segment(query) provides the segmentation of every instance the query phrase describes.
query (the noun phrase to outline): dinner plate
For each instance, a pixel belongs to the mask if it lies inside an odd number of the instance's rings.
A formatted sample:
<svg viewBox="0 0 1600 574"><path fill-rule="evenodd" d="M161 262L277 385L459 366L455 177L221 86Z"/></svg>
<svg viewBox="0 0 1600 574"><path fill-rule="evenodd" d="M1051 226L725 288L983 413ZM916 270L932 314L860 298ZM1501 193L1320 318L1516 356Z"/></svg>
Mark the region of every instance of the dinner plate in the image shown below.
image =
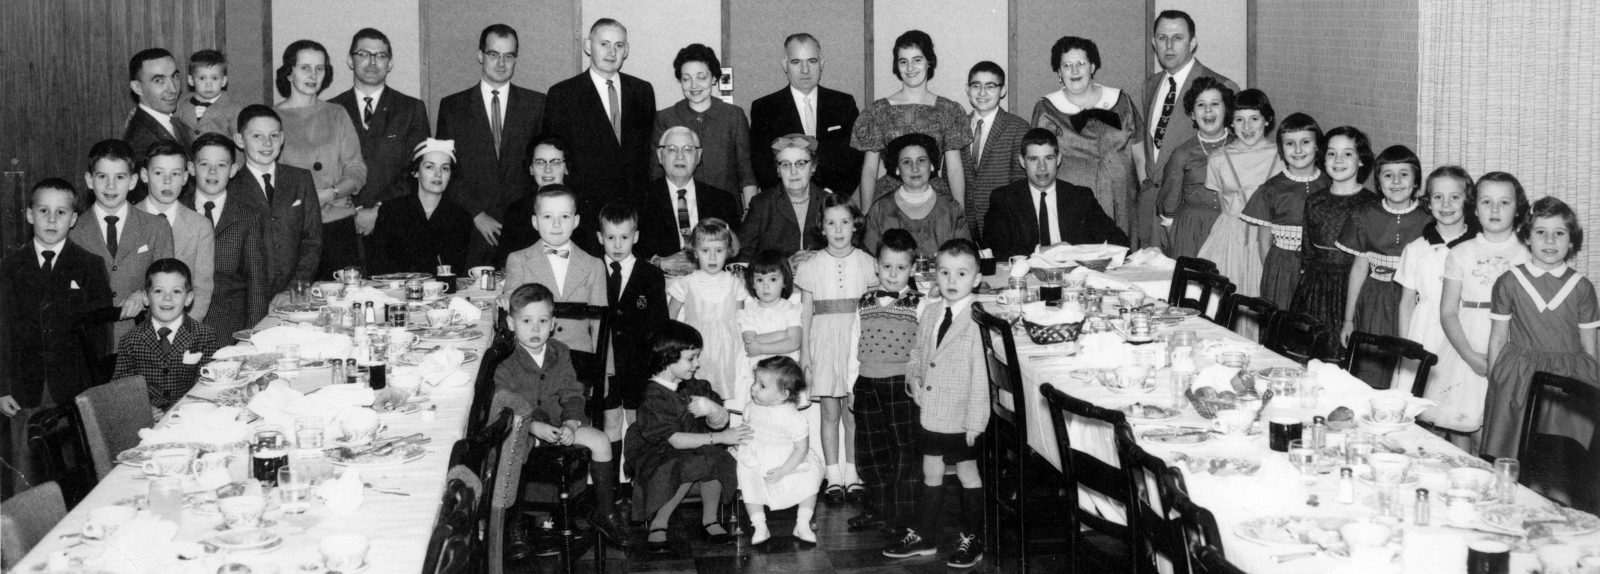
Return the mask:
<svg viewBox="0 0 1600 574"><path fill-rule="evenodd" d="M221 550L238 551L263 551L275 548L283 543L283 536L265 528L250 529L232 530L224 531L206 538L203 542Z"/></svg>
<svg viewBox="0 0 1600 574"><path fill-rule="evenodd" d="M1181 413L1176 409L1154 405L1148 405L1137 402L1117 409L1125 414L1128 421L1141 422L1156 422L1170 420L1178 417Z"/></svg>
<svg viewBox="0 0 1600 574"><path fill-rule="evenodd" d="M1408 469L1405 474L1404 478L1397 485L1408 491L1412 489L1420 482L1420 477L1415 469ZM1361 471L1356 477L1358 481L1367 486L1377 488L1378 484L1374 479L1373 471L1369 468Z"/></svg>
<svg viewBox="0 0 1600 574"><path fill-rule="evenodd" d="M230 389L243 386L252 381L255 377L248 377L240 376L233 379L220 381L208 379L202 376L196 379L196 383L203 386L221 389Z"/></svg>
<svg viewBox="0 0 1600 574"><path fill-rule="evenodd" d="M332 451L328 453L329 460L335 465L361 468L380 467L408 463L420 459L428 453L424 445L407 444L395 449L387 455L381 456L370 454L359 455L352 459L345 459L339 456L338 451Z"/></svg>
<svg viewBox="0 0 1600 574"><path fill-rule="evenodd" d="M1079 368L1071 370L1067 373L1069 377L1084 383L1098 381L1100 376L1104 369L1088 368Z"/></svg>
<svg viewBox="0 0 1600 574"><path fill-rule="evenodd" d="M1237 525L1233 532L1242 539L1260 544L1272 546L1310 546L1316 544L1326 546L1343 545L1343 540L1339 528L1356 520L1345 517L1321 517L1290 515L1275 515L1249 519Z"/></svg>
<svg viewBox="0 0 1600 574"><path fill-rule="evenodd" d="M397 363L402 366L415 366L420 365L425 358L433 350L419 350L405 352L398 358ZM463 357L463 364L471 363L478 360L482 357L478 351L467 349L462 349Z"/></svg>
<svg viewBox="0 0 1600 574"><path fill-rule="evenodd" d="M1136 430L1138 438L1145 441L1165 445L1188 445L1202 443L1213 437L1209 429L1197 427L1148 427Z"/></svg>
<svg viewBox="0 0 1600 574"><path fill-rule="evenodd" d="M115 459L117 463L135 468L139 468L148 460L151 453L161 449L186 447L194 449L197 456L226 449L234 445L222 445L206 443L167 442L142 445L127 449L117 454ZM238 446L246 446L246 441L240 441Z"/></svg>
<svg viewBox="0 0 1600 574"><path fill-rule="evenodd" d="M1364 414L1358 417L1359 424L1363 429L1369 432L1380 435L1400 431L1408 428L1414 425L1415 421L1414 417L1406 416L1400 422L1390 423L1383 423L1374 421L1370 418L1370 414Z"/></svg>
<svg viewBox="0 0 1600 574"><path fill-rule="evenodd" d="M1530 524L1542 525L1550 530L1551 534L1558 536L1577 536L1600 531L1600 517L1577 509L1548 506L1533 507L1508 504L1493 504L1479 508L1481 520L1488 525L1513 531L1525 531Z"/></svg>
<svg viewBox="0 0 1600 574"><path fill-rule="evenodd" d="M1253 476L1261 470L1261 461L1227 456L1190 456L1180 452L1174 459L1182 463L1189 470L1189 474L1208 474L1214 476Z"/></svg>
<svg viewBox="0 0 1600 574"><path fill-rule="evenodd" d="M443 331L435 330L424 331L419 338L424 341L451 342L455 342L473 340L483 336L483 331L476 329L452 329Z"/></svg>
<svg viewBox="0 0 1600 574"><path fill-rule="evenodd" d="M1123 387L1117 386L1108 381L1102 381L1103 386L1114 393L1121 395L1137 396L1150 394L1156 389L1156 385L1147 378L1145 384L1137 387Z"/></svg>
<svg viewBox="0 0 1600 574"><path fill-rule="evenodd" d="M1174 324L1199 314L1198 310L1185 307L1171 306L1152 311L1151 317L1153 321L1169 324Z"/></svg>
<svg viewBox="0 0 1600 574"><path fill-rule="evenodd" d="M260 331L260 329L253 329L246 329L234 332L232 336L236 340L242 342L250 342L254 334Z"/></svg>

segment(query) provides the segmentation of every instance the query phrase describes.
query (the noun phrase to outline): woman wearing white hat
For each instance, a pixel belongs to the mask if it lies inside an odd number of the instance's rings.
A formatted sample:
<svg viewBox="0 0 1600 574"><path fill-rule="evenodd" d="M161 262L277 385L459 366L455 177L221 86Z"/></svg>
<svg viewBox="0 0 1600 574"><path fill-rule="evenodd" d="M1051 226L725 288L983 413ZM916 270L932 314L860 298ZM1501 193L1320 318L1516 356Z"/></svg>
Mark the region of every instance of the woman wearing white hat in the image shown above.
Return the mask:
<svg viewBox="0 0 1600 574"><path fill-rule="evenodd" d="M465 270L467 246L473 229L472 216L460 207L444 198L457 165L453 140L441 140L428 138L416 147L410 169L410 184L417 191L382 203L372 237L377 248L369 252L369 263L374 274L405 272L433 273L439 265L448 265L458 273Z"/></svg>

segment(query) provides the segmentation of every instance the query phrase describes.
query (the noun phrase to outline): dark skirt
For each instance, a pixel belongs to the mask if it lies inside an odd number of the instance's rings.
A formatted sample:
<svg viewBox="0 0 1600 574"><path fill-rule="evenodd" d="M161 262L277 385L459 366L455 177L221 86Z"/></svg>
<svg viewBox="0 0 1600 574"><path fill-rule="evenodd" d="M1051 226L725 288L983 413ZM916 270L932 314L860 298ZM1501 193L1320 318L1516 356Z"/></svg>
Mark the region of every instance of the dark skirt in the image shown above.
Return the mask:
<svg viewBox="0 0 1600 574"><path fill-rule="evenodd" d="M1261 297L1281 309L1288 309L1293 303L1295 293L1301 277L1301 258L1298 250L1289 250L1273 246L1265 259L1261 285Z"/></svg>
<svg viewBox="0 0 1600 574"><path fill-rule="evenodd" d="M1342 343L1339 339L1346 299L1350 263L1314 261L1303 261L1300 281L1296 288L1291 308L1311 316L1322 322L1329 332L1328 343L1318 358L1326 359L1342 356Z"/></svg>
<svg viewBox="0 0 1600 574"><path fill-rule="evenodd" d="M1398 336L1398 309L1403 287L1394 281L1383 281L1368 277L1363 284L1358 298L1353 330L1377 335ZM1354 366L1354 375L1376 388L1386 388L1391 384L1392 372L1388 367L1395 358L1387 355L1386 350L1369 348L1363 356L1371 357L1375 360L1364 360Z"/></svg>
<svg viewBox="0 0 1600 574"><path fill-rule="evenodd" d="M1183 204L1175 216L1173 223L1169 230L1168 252L1171 257L1176 258L1181 256L1197 257L1199 250L1209 236L1213 225L1220 215L1218 210L1195 205Z"/></svg>
<svg viewBox="0 0 1600 574"><path fill-rule="evenodd" d="M1480 433L1483 454L1499 457L1515 457L1532 377L1537 370L1573 378L1595 385L1600 381L1600 361L1583 352L1547 352L1526 348L1516 343L1506 343L1490 370L1483 429ZM1586 444L1592 434L1594 414L1586 412L1576 403L1558 399L1546 412L1543 423L1533 431L1569 437Z"/></svg>
<svg viewBox="0 0 1600 574"><path fill-rule="evenodd" d="M315 280L320 281L332 281L333 273L346 267L354 266L363 268L364 274L370 274L372 267L362 263L361 245L355 224L356 218L352 216L335 221L322 223L322 251Z"/></svg>
<svg viewBox="0 0 1600 574"><path fill-rule="evenodd" d="M643 491L643 514L635 512L635 518L648 521L671 499L682 484L718 480L722 484L721 503L726 504L732 502L737 488L737 463L725 446L711 445L688 449L676 449L664 443L658 445L642 446L629 453L628 466L637 491Z"/></svg>

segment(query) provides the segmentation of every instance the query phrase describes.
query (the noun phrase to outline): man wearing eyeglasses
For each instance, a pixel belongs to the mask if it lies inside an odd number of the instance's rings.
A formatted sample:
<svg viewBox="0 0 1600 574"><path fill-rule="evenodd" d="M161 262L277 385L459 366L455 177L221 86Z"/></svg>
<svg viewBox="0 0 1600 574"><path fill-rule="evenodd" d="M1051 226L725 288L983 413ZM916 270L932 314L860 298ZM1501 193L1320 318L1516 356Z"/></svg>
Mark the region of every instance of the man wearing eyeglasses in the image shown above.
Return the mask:
<svg viewBox="0 0 1600 574"><path fill-rule="evenodd" d="M472 213L477 233L472 235L467 261L474 266L491 261L502 234L505 210L531 183L527 168L531 142L545 116L546 96L542 93L511 84L518 58L519 41L516 30L505 24L493 24L480 33L477 59L482 69L481 80L470 88L447 97L440 101L436 139L455 141L458 170L445 196Z"/></svg>
<svg viewBox="0 0 1600 574"><path fill-rule="evenodd" d="M651 181L639 205L640 239L634 254L644 259L659 256L664 257L677 253L690 246L688 234L699 221L709 218L718 218L729 224L736 236L740 230L740 200L731 193L694 179L694 173L701 159L700 138L688 127L678 126L664 131L656 149L657 157L665 171L665 177Z"/></svg>
<svg viewBox="0 0 1600 574"><path fill-rule="evenodd" d="M567 156L568 185L577 192L580 224L573 241L592 254L601 253L597 237L600 207L617 200L633 201L644 188L648 180L652 132L656 108L653 89L650 83L620 71L629 54L627 29L619 21L601 17L591 27L583 49L591 65L584 71L550 87L549 112L544 117L543 132L561 139L571 147Z"/></svg>
<svg viewBox="0 0 1600 574"><path fill-rule="evenodd" d="M345 109L357 131L368 176L363 188L355 197L358 207L356 224L360 239L363 268L369 268L364 237L372 233L382 201L409 191L399 184L405 177L412 150L430 135L426 108L421 101L387 86L387 77L392 69L392 46L383 31L364 27L353 36L346 62L353 73L354 87L329 100Z"/></svg>
<svg viewBox="0 0 1600 574"><path fill-rule="evenodd" d="M991 194L995 189L1025 177L1022 167L1016 160L1023 136L1030 127L1027 121L1000 108L1000 104L1007 94L1005 71L996 63L982 60L969 70L967 94L973 111L969 114L968 127L974 133L973 143L963 150L963 172L967 178L965 210L972 238L981 237L981 223L987 213Z"/></svg>

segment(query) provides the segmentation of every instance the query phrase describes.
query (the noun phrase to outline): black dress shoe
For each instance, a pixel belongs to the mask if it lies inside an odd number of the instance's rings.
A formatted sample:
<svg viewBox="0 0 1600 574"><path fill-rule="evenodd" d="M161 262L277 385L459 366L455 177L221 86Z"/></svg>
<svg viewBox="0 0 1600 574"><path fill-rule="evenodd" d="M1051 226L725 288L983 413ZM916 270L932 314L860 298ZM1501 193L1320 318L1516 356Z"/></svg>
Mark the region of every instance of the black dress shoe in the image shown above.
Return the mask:
<svg viewBox="0 0 1600 574"><path fill-rule="evenodd" d="M736 539L731 533L728 533L726 527L722 527L723 532L719 534L713 533L709 530L713 526L721 527L720 523L712 523L703 525L707 537L706 542L713 545L725 545L733 543Z"/></svg>
<svg viewBox="0 0 1600 574"><path fill-rule="evenodd" d="M626 548L634 546L637 542L628 535L626 526L622 519L616 512L595 516L590 519L591 525L598 535L603 536L615 544Z"/></svg>
<svg viewBox="0 0 1600 574"><path fill-rule="evenodd" d="M647 541L643 549L646 553L657 555L664 555L673 553L673 549L667 541L655 542ZM653 534L657 532L666 533L667 529L663 528L650 530L649 534Z"/></svg>
<svg viewBox="0 0 1600 574"><path fill-rule="evenodd" d="M845 489L845 498L848 502L857 503L861 503L865 501L866 497L866 490L863 484L858 483L848 485Z"/></svg>
<svg viewBox="0 0 1600 574"><path fill-rule="evenodd" d="M885 524L885 518L879 513L869 510L847 520L848 531L853 533L858 532L864 532L882 528Z"/></svg>
<svg viewBox="0 0 1600 574"><path fill-rule="evenodd" d="M527 519L520 511L513 508L508 510L504 527L506 543L505 552L505 558L512 561L524 561L530 559L534 554L533 544L526 525Z"/></svg>
<svg viewBox="0 0 1600 574"><path fill-rule="evenodd" d="M837 505L842 504L845 500L845 493L844 489L841 485L831 484L824 490L824 499L827 504L832 505Z"/></svg>

